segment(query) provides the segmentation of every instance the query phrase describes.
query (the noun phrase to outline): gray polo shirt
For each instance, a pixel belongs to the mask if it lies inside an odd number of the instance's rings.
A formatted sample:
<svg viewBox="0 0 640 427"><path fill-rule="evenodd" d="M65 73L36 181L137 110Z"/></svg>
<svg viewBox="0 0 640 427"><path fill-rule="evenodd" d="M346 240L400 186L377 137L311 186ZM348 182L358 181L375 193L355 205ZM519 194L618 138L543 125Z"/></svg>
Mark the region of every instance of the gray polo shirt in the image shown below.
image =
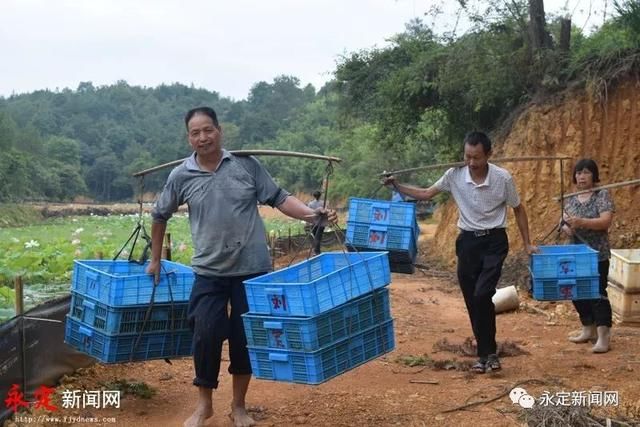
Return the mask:
<svg viewBox="0 0 640 427"><path fill-rule="evenodd" d="M315 199L314 199L308 203L307 206L310 208L316 210L314 209L322 208L323 206L323 201Z"/></svg>
<svg viewBox="0 0 640 427"><path fill-rule="evenodd" d="M284 202L289 193L279 187L258 160L253 157L235 156L223 149L223 157L217 169L213 172L201 170L197 162L195 153L170 173L164 188L154 207L152 214L154 223L166 223L182 204L187 203L194 251L192 262L192 267L197 274L212 276L236 276L271 271L271 263L265 236L265 228L258 211L258 203L265 204L276 207Z"/></svg>
<svg viewBox="0 0 640 427"><path fill-rule="evenodd" d="M451 193L458 206L460 214L457 226L463 230L472 231L506 227L507 206L516 207L521 203L512 177L508 171L493 164L489 163L489 168L487 176L484 182L477 185L472 181L468 166L449 169L434 185L437 189Z"/></svg>

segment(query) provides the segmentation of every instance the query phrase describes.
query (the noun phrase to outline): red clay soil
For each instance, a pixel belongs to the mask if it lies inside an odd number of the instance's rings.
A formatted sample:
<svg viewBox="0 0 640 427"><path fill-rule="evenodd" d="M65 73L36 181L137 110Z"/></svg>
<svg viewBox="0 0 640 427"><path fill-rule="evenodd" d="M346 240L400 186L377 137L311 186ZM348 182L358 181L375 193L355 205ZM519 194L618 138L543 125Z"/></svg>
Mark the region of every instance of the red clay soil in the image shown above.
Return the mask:
<svg viewBox="0 0 640 427"><path fill-rule="evenodd" d="M520 310L498 315L498 340L510 342L529 354L502 358L503 371L484 374L473 374L464 369L475 359L436 349L434 345L445 338L451 344L461 344L472 335L465 307L453 275L427 260L430 269L411 275L392 274L391 292L392 314L395 319L396 350L318 386L253 380L248 397L249 410L260 426L306 425L311 426L511 426L524 425L522 420L528 410L512 403L507 393L518 383L532 396L539 398L543 393L616 391L620 402L616 405L594 407L594 413L637 418L640 422L640 327L616 325L613 330L612 350L605 354L591 354L589 344L572 344L566 337L580 325L570 302L544 303L534 301L520 291ZM120 409L65 411L56 415L106 417L114 417L117 426L179 427L193 410L197 391L191 384L193 374L192 361L187 358L174 360L172 366L162 361L155 361L110 365L97 364L65 379L58 390L99 389L101 383L119 380L141 381L156 389L156 394L148 400L126 394L122 399ZM231 379L226 369L228 363L225 349L220 386L215 395L215 413L206 426L232 426L228 417L231 395ZM407 366L409 361L416 362L427 356L442 369L431 366ZM447 412L471 402L495 399L490 402ZM426 226L422 230L432 235L435 226ZM421 248L428 248L430 241L423 242ZM505 281L513 276L506 270ZM93 423L89 425L115 425Z"/></svg>

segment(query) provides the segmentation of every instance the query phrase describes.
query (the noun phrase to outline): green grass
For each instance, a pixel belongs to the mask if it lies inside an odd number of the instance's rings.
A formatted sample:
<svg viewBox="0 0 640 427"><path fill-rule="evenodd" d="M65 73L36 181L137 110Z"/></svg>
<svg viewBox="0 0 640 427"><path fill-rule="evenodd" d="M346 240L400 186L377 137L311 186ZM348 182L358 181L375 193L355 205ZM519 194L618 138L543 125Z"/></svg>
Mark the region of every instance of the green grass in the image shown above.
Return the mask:
<svg viewBox="0 0 640 427"><path fill-rule="evenodd" d="M139 222L138 215L113 215L58 218L44 221L28 226L8 228L0 228L0 320L12 317L15 298L13 290L13 283L16 276L22 276L25 287L25 308L30 308L45 300L69 292L74 259L112 259L125 243ZM188 218L184 215L177 215L168 223L167 232L171 234L172 246L172 260L183 264L190 265L192 250ZM270 220L265 222L266 232L281 236L287 236L290 228L292 236L303 232L301 221L287 220ZM139 260L144 244L140 239L134 251L133 257ZM151 233L151 219L147 214L144 218L144 223L147 233ZM126 259L131 249L130 243L119 258Z"/></svg>
<svg viewBox="0 0 640 427"><path fill-rule="evenodd" d="M8 204L0 204L0 228L21 226L34 223L42 220L43 218L41 213L37 209L22 205Z"/></svg>
<svg viewBox="0 0 640 427"><path fill-rule="evenodd" d="M418 355L420 356L412 355L402 355L397 358L397 362L404 365L409 367L422 366L428 366L432 364L433 360L429 356L425 354L426 355Z"/></svg>

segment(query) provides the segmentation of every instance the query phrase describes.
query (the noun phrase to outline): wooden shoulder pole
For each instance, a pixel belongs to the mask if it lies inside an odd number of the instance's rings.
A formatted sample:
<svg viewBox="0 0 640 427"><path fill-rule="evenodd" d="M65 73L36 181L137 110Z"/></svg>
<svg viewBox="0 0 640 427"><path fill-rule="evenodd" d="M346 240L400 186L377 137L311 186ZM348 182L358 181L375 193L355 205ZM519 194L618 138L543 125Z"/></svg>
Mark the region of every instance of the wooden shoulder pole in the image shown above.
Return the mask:
<svg viewBox="0 0 640 427"><path fill-rule="evenodd" d="M565 199L577 195L599 190L604 189L608 189L634 185L640 185L640 179L635 179L631 180L621 182L609 184L589 189L554 197L554 200L558 200Z"/></svg>
<svg viewBox="0 0 640 427"><path fill-rule="evenodd" d="M430 165L406 169L388 172L383 172L378 175L383 176L396 175L408 173L421 170L430 170L464 166L465 162L454 162L452 163L446 163ZM519 157L501 158L489 159L489 163L503 163L527 161L561 160L566 160L571 159L571 157L563 156L529 156L525 157Z"/></svg>
<svg viewBox="0 0 640 427"><path fill-rule="evenodd" d="M293 157L306 158L320 160L325 160L331 162L341 162L342 159L336 157L305 153L288 151L274 150L233 150L229 152L238 156L276 156ZM136 177L143 176L156 171L169 167L181 164L186 158L176 160L134 173L133 176Z"/></svg>

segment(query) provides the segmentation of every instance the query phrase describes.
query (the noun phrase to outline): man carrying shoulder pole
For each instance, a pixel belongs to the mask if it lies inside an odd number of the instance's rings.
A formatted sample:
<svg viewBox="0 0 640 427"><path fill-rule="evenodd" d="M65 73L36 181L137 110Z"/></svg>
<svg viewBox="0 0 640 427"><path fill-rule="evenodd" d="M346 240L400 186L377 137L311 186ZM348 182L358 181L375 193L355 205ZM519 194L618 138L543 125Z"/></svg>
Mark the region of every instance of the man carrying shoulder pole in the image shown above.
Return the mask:
<svg viewBox="0 0 640 427"><path fill-rule="evenodd" d="M417 200L429 200L442 191L451 193L459 209L458 225L460 232L456 240L457 274L477 344L478 362L472 366L472 371L478 373L502 369L497 353L495 308L492 299L501 274L502 266L508 252L508 240L506 230L507 206L512 206L526 252L530 255L539 250L530 242L527 213L521 202L510 173L506 170L488 162L492 153L491 142L487 135L481 132L469 132L464 139L464 166L447 170L441 178L429 188L421 188L398 183L392 175L382 179L384 185Z"/></svg>

